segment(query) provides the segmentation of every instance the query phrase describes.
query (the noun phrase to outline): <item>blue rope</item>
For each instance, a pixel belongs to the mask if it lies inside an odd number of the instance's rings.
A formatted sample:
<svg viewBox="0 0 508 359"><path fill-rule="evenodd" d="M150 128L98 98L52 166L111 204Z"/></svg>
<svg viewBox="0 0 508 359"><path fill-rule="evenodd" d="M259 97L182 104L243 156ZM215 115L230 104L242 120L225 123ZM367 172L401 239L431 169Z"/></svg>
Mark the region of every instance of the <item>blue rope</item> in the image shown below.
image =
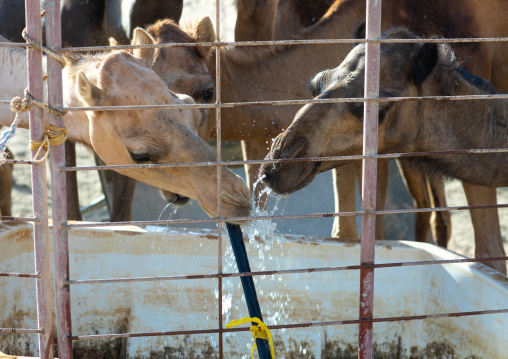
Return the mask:
<svg viewBox="0 0 508 359"><path fill-rule="evenodd" d="M5 160L5 151L7 142L14 136L17 127L20 119L20 113L16 113L15 119L14 120L9 129L4 131L0 136L0 156L2 160Z"/></svg>

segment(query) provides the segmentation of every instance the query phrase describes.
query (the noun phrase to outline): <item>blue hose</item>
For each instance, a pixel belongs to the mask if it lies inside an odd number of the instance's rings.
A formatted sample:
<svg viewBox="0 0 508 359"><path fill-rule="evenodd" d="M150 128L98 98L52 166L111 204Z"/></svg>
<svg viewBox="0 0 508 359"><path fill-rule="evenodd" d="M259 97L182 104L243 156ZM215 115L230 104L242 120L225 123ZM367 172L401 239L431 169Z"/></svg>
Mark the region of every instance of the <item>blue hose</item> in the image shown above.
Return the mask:
<svg viewBox="0 0 508 359"><path fill-rule="evenodd" d="M239 272L242 273L251 272L242 232L240 226L235 224L226 223L227 228ZM243 276L240 277L243 288L250 317L256 317L263 321L259 304L252 276ZM271 359L270 346L269 341L263 339L257 338L256 342L260 359ZM256 325L256 322L251 324Z"/></svg>

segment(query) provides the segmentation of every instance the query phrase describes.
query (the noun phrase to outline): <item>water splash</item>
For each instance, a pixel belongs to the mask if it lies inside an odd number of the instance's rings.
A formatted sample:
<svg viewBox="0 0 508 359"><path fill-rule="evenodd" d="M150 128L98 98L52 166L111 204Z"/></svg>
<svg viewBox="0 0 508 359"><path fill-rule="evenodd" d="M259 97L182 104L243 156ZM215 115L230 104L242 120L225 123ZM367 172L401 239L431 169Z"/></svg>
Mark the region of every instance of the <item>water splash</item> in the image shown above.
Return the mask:
<svg viewBox="0 0 508 359"><path fill-rule="evenodd" d="M171 203L167 203L165 207L162 210L157 220L158 221L160 221L165 211L172 206L173 206L173 210L170 214L168 218L169 221L173 215L177 213L177 211L178 207ZM153 230L154 233L160 233L165 231L169 229L169 224L166 225L166 228L160 227L159 228L159 224L156 224ZM154 234L152 242L151 248L153 250L156 237L156 234ZM165 237L164 240L166 240Z"/></svg>
<svg viewBox="0 0 508 359"><path fill-rule="evenodd" d="M268 219L255 220L241 226L244 236L248 241L246 245L252 271L259 271L279 269L283 267L283 259L272 255L274 249L280 250L282 246L277 230L277 224ZM253 276L265 323L269 325L278 325L288 319L285 309L291 300L287 294L283 294L286 286L281 275L273 275L269 276ZM246 304L233 307L233 303L246 303L239 278L231 278L223 280L223 313L226 323L238 316L245 316ZM279 209L279 203L283 197L276 197L274 205L269 209L262 209L256 204L260 201L252 200L252 216L261 217L273 216ZM237 269L232 249L228 242L223 263L224 273L237 273ZM274 196L269 188L264 188L260 191L259 196ZM254 189L261 184L261 178L254 185ZM266 286L278 289L275 290L265 290ZM268 282L276 282L275 286Z"/></svg>

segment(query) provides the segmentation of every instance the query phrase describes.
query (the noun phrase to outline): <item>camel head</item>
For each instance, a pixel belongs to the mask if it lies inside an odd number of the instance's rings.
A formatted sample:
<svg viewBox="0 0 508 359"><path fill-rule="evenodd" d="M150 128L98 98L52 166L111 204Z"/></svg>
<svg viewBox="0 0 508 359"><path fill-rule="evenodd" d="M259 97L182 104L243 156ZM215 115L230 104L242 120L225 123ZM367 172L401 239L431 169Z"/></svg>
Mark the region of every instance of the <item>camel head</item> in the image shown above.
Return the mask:
<svg viewBox="0 0 508 359"><path fill-rule="evenodd" d="M146 60L148 64L164 81L169 88L175 92L190 95L197 103L211 103L214 98L214 83L205 63L211 51L211 46L196 46L194 47L170 47L153 49L143 48L133 50L135 55ZM193 43L214 42L216 38L212 22L209 17L205 17L184 29L180 28L173 20L161 20L152 25L145 30L141 28L134 29L132 45L147 45L173 43Z"/></svg>
<svg viewBox="0 0 508 359"><path fill-rule="evenodd" d="M90 144L106 164L112 165L182 163L199 162L214 162L217 158L216 152L197 135L197 130L204 118L203 112L197 109L179 109L158 108L123 111L87 111ZM191 104L195 102L188 96L176 94L172 92L155 72L145 65L144 61L125 51L115 51L104 58L92 73L85 73L80 70L77 74L76 89L82 102L87 106L119 106L181 104ZM196 199L208 215L214 217L218 215L217 186L217 171L215 166L192 166L163 168L123 169L118 172L167 191L191 198ZM249 191L243 180L228 169L224 167L222 171L222 191L221 204L223 217L233 217L249 215L250 199Z"/></svg>
<svg viewBox="0 0 508 359"><path fill-rule="evenodd" d="M326 104L320 103L307 104L297 113L291 125L275 139L267 159L281 159L361 155L363 147L363 126L364 106L363 102L343 102ZM425 92L431 92L433 73L438 61L439 45L433 44L400 43L382 43L381 48L380 81L380 97L418 96ZM307 86L316 99L351 98L364 98L365 45L361 44L354 47L345 59L337 68L326 70L316 75ZM417 115L421 105L417 102L386 102L379 102L378 124L379 128L378 153L384 153L410 150L419 129L421 120ZM279 193L290 193L308 185L317 174L348 163L348 161L314 161L312 162L285 162L263 165L260 172L268 186ZM399 38L416 39L416 36L404 29L395 29L383 34L384 38Z"/></svg>
<svg viewBox="0 0 508 359"><path fill-rule="evenodd" d="M211 103L214 98L214 82L206 66L206 59L210 53L211 47L171 47L169 48L140 48L133 51L134 55L143 59L164 81L169 88L173 91L191 96L197 103ZM168 19L159 21L152 25L148 29L136 28L133 34L132 45L152 45L160 43L189 43L212 42L216 39L213 25L209 17L205 17L184 29L180 28L174 21ZM161 194L168 202L177 205L185 205L189 199L178 194L162 190ZM214 129L214 125L205 119L198 128L198 136L206 140ZM115 44L110 38L110 46Z"/></svg>

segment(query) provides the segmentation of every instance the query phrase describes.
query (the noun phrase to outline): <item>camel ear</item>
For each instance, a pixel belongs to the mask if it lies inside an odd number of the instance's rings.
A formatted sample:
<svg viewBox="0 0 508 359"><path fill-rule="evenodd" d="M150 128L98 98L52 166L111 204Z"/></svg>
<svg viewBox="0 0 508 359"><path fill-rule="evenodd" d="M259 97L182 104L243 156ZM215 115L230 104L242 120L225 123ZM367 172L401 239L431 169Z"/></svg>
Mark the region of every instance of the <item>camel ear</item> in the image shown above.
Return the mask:
<svg viewBox="0 0 508 359"><path fill-rule="evenodd" d="M214 27L210 17L206 16L199 21L195 27L193 36L196 42L214 42L216 39L216 35ZM204 47L200 46L196 48L199 54L205 59L211 51L212 47Z"/></svg>
<svg viewBox="0 0 508 359"><path fill-rule="evenodd" d="M102 95L102 90L95 85L91 82L89 80L83 72L79 70L77 82L78 90L79 95L80 95L85 103L89 106L99 106L101 101Z"/></svg>
<svg viewBox="0 0 508 359"><path fill-rule="evenodd" d="M142 28L136 28L133 33L132 45L151 45L155 44L155 39ZM146 60L150 65L153 63L155 52L155 48L138 48L133 50L133 56Z"/></svg>
<svg viewBox="0 0 508 359"><path fill-rule="evenodd" d="M108 42L109 40L109 46L118 46L121 44L113 37L109 37Z"/></svg>
<svg viewBox="0 0 508 359"><path fill-rule="evenodd" d="M358 26L355 31L355 38L361 40L359 39L364 40L366 37L366 22L364 21L362 21ZM355 43L354 46L356 46L360 43Z"/></svg>
<svg viewBox="0 0 508 359"><path fill-rule="evenodd" d="M428 77L434 69L438 63L439 57L438 45L435 43L424 43L419 49L417 54L415 60L413 71L413 77L414 81L417 86L421 85Z"/></svg>

